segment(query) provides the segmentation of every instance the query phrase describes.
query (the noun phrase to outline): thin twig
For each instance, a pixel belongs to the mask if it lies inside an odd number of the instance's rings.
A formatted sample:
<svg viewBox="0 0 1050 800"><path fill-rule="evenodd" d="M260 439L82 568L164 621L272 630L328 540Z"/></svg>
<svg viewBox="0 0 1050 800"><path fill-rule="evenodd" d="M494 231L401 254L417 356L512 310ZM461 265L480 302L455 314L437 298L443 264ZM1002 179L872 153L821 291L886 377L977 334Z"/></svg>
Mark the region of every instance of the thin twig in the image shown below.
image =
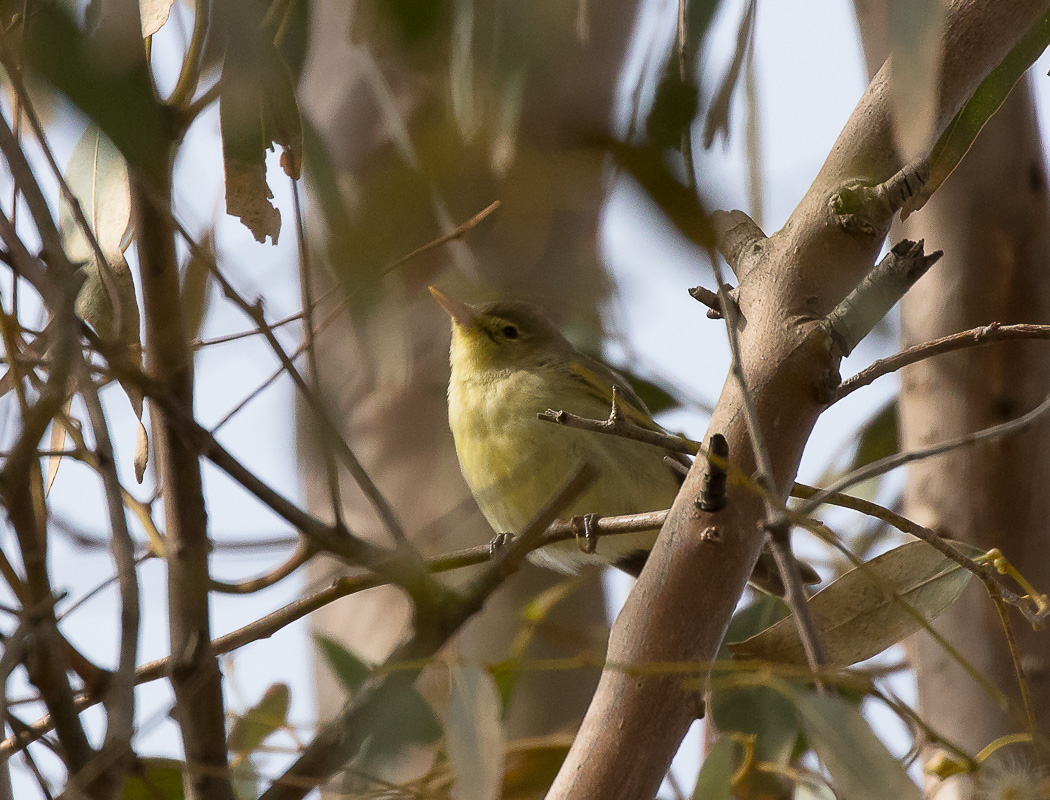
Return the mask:
<svg viewBox="0 0 1050 800"><path fill-rule="evenodd" d="M464 623L479 610L490 595L520 563L530 548L541 541L544 532L557 515L591 483L595 470L585 465L574 474L516 538L499 551L490 566L472 582L464 595L455 595L448 591L431 606L416 608L416 632L410 640L396 649L386 663L400 666L395 672L377 671L333 720L324 724L291 767L261 795L260 800L300 800L337 771L359 748L369 733L368 720L392 699L411 687L427 662ZM300 785L291 786L286 779L291 779Z"/></svg>
<svg viewBox="0 0 1050 800"><path fill-rule="evenodd" d="M959 448L1021 432L1042 419L1050 410L1050 395L1039 406L1021 417L952 439L944 443L919 450L902 453L880 459L846 474L812 497L798 509L801 513L808 514L818 505L825 501L828 494L839 491L912 462L940 455Z"/></svg>
<svg viewBox="0 0 1050 800"><path fill-rule="evenodd" d="M873 362L870 366L843 382L833 394L831 402L837 402L854 391L870 384L881 377L928 358L962 349L986 346L995 342L1021 340L1050 340L1050 325L1027 324L1005 325L993 322L988 325L953 334L931 341L909 347L892 356Z"/></svg>
<svg viewBox="0 0 1050 800"><path fill-rule="evenodd" d="M317 550L300 537L300 542L295 552L284 562L275 569L268 573L259 577L233 583L211 578L211 586L214 591L226 594L251 594L274 585L295 572L300 567L304 565Z"/></svg>
<svg viewBox="0 0 1050 800"><path fill-rule="evenodd" d="M361 574L336 578L330 586L292 602L236 630L215 638L209 646L216 655L224 655L254 642L268 638L280 630L321 608L350 595L388 584L386 580L374 574ZM601 517L594 521L594 534L601 537L613 536L660 529L669 513L665 510L615 517ZM427 560L427 568L435 574L478 565L493 560L494 554L488 543L452 552ZM0 743L0 759L9 757L52 729L49 716L31 724L32 736L12 736ZM535 550L554 543L576 539L577 533L570 520L550 523L541 539L531 546ZM164 678L169 667L169 658L163 658L138 666L135 683L140 684ZM83 695L78 700L78 709L82 710L97 703L96 699Z"/></svg>
<svg viewBox="0 0 1050 800"><path fill-rule="evenodd" d="M133 734L135 701L134 690L140 626L139 588L133 542L126 519L122 492L115 466L112 442L97 389L92 382L87 361L80 352L77 366L79 391L85 402L95 441L95 456L103 485L111 527L111 542L120 593L120 640L117 672L111 676L107 690L107 727L104 748L129 748ZM111 781L123 783L124 762L117 762L110 767L117 772L108 776Z"/></svg>
<svg viewBox="0 0 1050 800"><path fill-rule="evenodd" d="M322 399L322 390L314 334L314 309L311 282L311 266L302 210L301 198L298 183L295 179L289 178L292 192L299 259L299 278L303 319L303 341L302 345L306 352L310 380L314 392ZM338 466L336 462L329 437L321 435L319 445L324 463L333 518L341 524L345 524L340 492Z"/></svg>

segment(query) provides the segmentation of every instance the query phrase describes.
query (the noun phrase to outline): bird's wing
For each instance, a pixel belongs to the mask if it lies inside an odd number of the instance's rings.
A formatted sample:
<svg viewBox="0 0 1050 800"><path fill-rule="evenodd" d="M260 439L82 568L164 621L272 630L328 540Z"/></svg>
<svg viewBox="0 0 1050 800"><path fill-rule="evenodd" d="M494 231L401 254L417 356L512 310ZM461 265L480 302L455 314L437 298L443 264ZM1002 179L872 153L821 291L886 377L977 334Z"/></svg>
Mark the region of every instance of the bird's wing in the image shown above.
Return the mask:
<svg viewBox="0 0 1050 800"><path fill-rule="evenodd" d="M625 377L603 363L586 356L575 358L569 365L571 377L594 399L611 409L612 397L612 386L616 386L619 405L626 418L643 428L662 433L667 433L653 418L647 406ZM693 463L686 455L672 451L666 451L668 456L688 468ZM681 479L681 475L676 470L672 471Z"/></svg>

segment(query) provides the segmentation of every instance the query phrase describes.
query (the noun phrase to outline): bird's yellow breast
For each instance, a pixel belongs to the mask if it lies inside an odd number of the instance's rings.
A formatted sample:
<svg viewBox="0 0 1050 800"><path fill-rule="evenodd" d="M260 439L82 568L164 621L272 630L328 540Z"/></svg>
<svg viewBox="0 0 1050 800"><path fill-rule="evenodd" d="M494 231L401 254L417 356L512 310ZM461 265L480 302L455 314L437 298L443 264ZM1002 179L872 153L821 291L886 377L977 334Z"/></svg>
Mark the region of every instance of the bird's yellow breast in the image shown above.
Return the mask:
<svg viewBox="0 0 1050 800"><path fill-rule="evenodd" d="M488 522L497 533L519 533L565 482L573 470L586 461L598 470L598 478L559 516L566 517L591 513L608 516L657 510L670 506L679 484L662 459L663 451L650 445L600 434L556 426L539 420L536 416L551 406L595 419L605 417L609 410L569 387L559 386L558 376L529 370L468 370L454 360L449 390L449 417L462 472ZM609 563L633 551L650 549L656 535L656 531L604 538L595 555L584 555L573 541L550 546L533 554L533 559L563 571L573 571L587 562Z"/></svg>

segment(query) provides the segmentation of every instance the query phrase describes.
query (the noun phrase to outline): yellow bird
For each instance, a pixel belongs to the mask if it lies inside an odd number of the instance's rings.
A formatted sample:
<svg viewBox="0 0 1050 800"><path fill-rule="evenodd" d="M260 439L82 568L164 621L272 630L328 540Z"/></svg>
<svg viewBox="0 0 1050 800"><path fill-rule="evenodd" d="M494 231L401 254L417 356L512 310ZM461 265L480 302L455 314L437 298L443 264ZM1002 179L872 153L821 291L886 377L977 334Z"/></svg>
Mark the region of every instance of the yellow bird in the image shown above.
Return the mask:
<svg viewBox="0 0 1050 800"><path fill-rule="evenodd" d="M680 489L681 477L663 458L671 454L663 448L634 440L554 425L536 418L547 409L564 410L593 420L608 417L614 385L623 415L642 427L662 431L627 380L604 364L577 351L535 306L519 302L502 302L473 306L454 300L431 286L430 292L452 319L451 374L448 391L449 420L462 472L482 512L497 535L519 533L559 489L573 469L585 461L597 469L598 477L564 510L565 516L614 516L667 509ZM601 538L594 553L587 553L571 540L549 545L529 555L535 563L571 574L588 564L611 564L637 577L655 541L657 530ZM765 552L751 579L759 588L781 594L782 588L771 554ZM808 582L820 581L814 570L803 565L803 577Z"/></svg>

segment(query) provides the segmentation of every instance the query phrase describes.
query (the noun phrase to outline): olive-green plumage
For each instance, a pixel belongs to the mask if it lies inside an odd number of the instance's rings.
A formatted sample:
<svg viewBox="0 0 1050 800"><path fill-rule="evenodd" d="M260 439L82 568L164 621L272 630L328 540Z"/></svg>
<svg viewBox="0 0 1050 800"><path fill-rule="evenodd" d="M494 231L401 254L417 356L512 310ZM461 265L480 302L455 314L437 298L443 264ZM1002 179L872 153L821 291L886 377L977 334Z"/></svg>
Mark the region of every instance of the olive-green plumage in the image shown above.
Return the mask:
<svg viewBox="0 0 1050 800"><path fill-rule="evenodd" d="M536 307L515 301L470 306L452 299L431 287L431 292L452 318L451 374L448 392L449 419L462 472L479 506L496 533L519 533L581 463L589 463L599 472L592 484L561 513L565 517L589 514L612 516L668 509L680 488L680 477L663 459L670 453L659 447L634 440L548 424L536 416L550 408L593 419L605 419L610 412L613 385L625 417L642 426L662 431L629 383L612 369L575 349ZM551 545L530 554L533 561L563 572L574 572L586 564L614 564L636 575L657 536L656 530L602 538L594 554L586 554L572 540ZM761 580L762 588L778 589L775 577Z"/></svg>

